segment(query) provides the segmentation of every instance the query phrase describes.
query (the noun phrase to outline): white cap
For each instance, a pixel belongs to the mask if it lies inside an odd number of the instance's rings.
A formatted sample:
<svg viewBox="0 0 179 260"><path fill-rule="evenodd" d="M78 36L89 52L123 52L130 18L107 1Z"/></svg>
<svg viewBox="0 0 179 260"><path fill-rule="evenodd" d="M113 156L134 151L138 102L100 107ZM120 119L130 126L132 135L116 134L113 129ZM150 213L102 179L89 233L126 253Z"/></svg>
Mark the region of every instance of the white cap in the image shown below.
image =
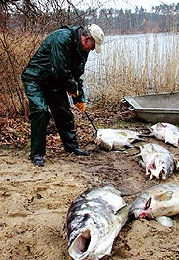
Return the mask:
<svg viewBox="0 0 179 260"><path fill-rule="evenodd" d="M101 45L104 39L104 34L102 30L99 26L95 24L92 24L88 26L88 30L89 30L92 37L94 38L95 42L95 47L96 53L100 53L101 51Z"/></svg>

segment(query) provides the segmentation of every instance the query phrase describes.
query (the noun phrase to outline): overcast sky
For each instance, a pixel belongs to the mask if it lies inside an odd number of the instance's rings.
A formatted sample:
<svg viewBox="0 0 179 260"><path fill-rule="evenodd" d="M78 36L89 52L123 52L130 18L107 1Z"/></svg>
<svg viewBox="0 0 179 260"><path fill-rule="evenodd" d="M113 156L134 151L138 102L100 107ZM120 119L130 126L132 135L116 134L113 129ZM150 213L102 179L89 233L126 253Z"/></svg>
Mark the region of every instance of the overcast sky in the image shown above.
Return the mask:
<svg viewBox="0 0 179 260"><path fill-rule="evenodd" d="M162 0L164 1L156 0L130 0L125 2L128 2L128 5L132 6L135 5L133 6L137 5L138 7L142 7L141 6L148 11L151 11L152 6L157 6L163 3L170 4L174 3L175 4L179 3L179 0Z"/></svg>
<svg viewBox="0 0 179 260"><path fill-rule="evenodd" d="M170 4L174 3L175 4L179 3L179 0L162 0L164 1L158 0L73 0L72 3L77 3L76 7L81 7L82 9L84 8L86 9L90 7L97 7L105 8L110 9L108 8L120 9L122 8L123 10L128 9L132 9L130 10L135 11L135 7L136 5L140 8L141 6L149 12L151 11L152 7L153 6L157 6L163 3Z"/></svg>

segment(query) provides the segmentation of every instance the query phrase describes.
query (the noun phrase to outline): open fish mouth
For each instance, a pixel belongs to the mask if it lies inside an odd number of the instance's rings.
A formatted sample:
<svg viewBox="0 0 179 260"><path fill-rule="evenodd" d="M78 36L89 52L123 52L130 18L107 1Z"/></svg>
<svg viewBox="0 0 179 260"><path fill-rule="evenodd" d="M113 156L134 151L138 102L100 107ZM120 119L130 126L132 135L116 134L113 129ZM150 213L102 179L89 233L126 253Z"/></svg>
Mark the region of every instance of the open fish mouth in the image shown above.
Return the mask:
<svg viewBox="0 0 179 260"><path fill-rule="evenodd" d="M158 179L166 179L169 174L166 169L162 167L161 169L150 169L150 179L153 179L151 178L156 177Z"/></svg>
<svg viewBox="0 0 179 260"><path fill-rule="evenodd" d="M160 152L160 153L155 152L151 157L151 158L146 167L146 175L149 175L152 180L154 176L155 177L158 179L162 179L164 180L170 176L174 169L174 157L170 154L165 152L163 153Z"/></svg>
<svg viewBox="0 0 179 260"><path fill-rule="evenodd" d="M158 179L162 179L164 178L162 177L166 175L166 171L165 166L162 165L156 166L155 159L156 158L154 158L147 167L146 170L146 175L150 176L150 179L154 179L152 178L155 177Z"/></svg>
<svg viewBox="0 0 179 260"><path fill-rule="evenodd" d="M88 257L88 253L87 252L90 244L91 242L91 230L89 229L87 229L85 230L78 235L77 237L70 246L69 249L69 250L72 254L73 255L78 254L79 258L79 259L83 259ZM80 256L81 254L81 258ZM87 253L87 256L86 254Z"/></svg>

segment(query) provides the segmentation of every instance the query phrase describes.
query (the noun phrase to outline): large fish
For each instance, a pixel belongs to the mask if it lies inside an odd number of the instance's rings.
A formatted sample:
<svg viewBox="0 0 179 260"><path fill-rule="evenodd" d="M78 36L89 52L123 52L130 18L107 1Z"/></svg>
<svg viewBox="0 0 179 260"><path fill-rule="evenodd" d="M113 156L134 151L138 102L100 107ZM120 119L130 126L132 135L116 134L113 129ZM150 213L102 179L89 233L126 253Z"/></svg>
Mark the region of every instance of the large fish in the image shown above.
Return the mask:
<svg viewBox="0 0 179 260"><path fill-rule="evenodd" d="M125 224L128 217L128 212L129 206L125 202L121 196L120 191L109 185L105 185L105 186L97 188L93 188L83 193L74 200L71 205L68 212L67 217L68 250L69 254L74 260L78 260L89 259L96 260L101 258L106 255L110 255L114 239L115 239L124 224Z"/></svg>
<svg viewBox="0 0 179 260"><path fill-rule="evenodd" d="M176 126L172 124L168 123L158 123L150 127L151 135L151 136L155 136L157 139L165 141L165 143L167 143L171 144L176 147L179 147L179 128Z"/></svg>
<svg viewBox="0 0 179 260"><path fill-rule="evenodd" d="M99 145L105 150L109 150L108 151L113 149L118 150L124 150L126 146L131 147L131 143L135 141L133 140L142 140L139 136L141 135L137 132L129 130L119 129L98 129L97 134L96 140Z"/></svg>
<svg viewBox="0 0 179 260"><path fill-rule="evenodd" d="M131 203L131 207L129 211L129 214L134 214L135 218L142 218L155 219L160 223L166 226L171 227L173 224L173 220L169 217L174 215L179 214L179 185L169 183L167 184L160 184L152 187L142 193Z"/></svg>
<svg viewBox="0 0 179 260"><path fill-rule="evenodd" d="M142 166L146 168L146 175L150 176L150 179L154 178L153 177L165 179L169 177L173 172L175 167L175 162L174 157L169 151L169 150L159 145L152 143L148 143L150 144L145 144L141 146L139 146L140 150L139 156L140 154L141 158L140 162Z"/></svg>

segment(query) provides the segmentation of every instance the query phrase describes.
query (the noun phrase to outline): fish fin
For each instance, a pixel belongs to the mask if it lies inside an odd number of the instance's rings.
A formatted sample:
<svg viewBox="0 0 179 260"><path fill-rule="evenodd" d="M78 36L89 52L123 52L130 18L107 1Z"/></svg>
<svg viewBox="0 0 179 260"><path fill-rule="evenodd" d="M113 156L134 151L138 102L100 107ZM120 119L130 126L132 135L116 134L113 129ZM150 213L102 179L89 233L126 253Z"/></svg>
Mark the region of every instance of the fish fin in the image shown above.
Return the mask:
<svg viewBox="0 0 179 260"><path fill-rule="evenodd" d="M134 145L130 144L126 145L127 148L134 148Z"/></svg>
<svg viewBox="0 0 179 260"><path fill-rule="evenodd" d="M159 201L166 201L167 199L167 201L171 199L173 194L173 192L172 191L168 191L161 194L157 195L156 194L156 199Z"/></svg>
<svg viewBox="0 0 179 260"><path fill-rule="evenodd" d="M157 216L156 218L157 222L167 227L172 227L174 223L173 224L173 220L169 217L165 216Z"/></svg>
<svg viewBox="0 0 179 260"><path fill-rule="evenodd" d="M142 128L138 133L140 137L149 137L154 136L152 132L153 132L152 126L151 128L150 126L146 128Z"/></svg>
<svg viewBox="0 0 179 260"><path fill-rule="evenodd" d="M141 152L139 150L139 152L129 155L131 157L137 157L141 156ZM129 148L136 148L140 150L140 146L132 145L130 146L133 146Z"/></svg>
<svg viewBox="0 0 179 260"><path fill-rule="evenodd" d="M160 127L166 128L167 126L160 122L158 124L157 122L156 128L158 131L158 128L162 128ZM160 130L161 129L159 129L159 130Z"/></svg>
<svg viewBox="0 0 179 260"><path fill-rule="evenodd" d="M154 137L154 134L152 133L148 133L150 134L140 134L140 136L139 138L142 137L140 138L145 137ZM146 141L147 140L141 139L142 141ZM137 140L138 140L138 139L137 138Z"/></svg>
<svg viewBox="0 0 179 260"><path fill-rule="evenodd" d="M147 141L142 138L138 136L136 138L137 141L145 141L143 142Z"/></svg>
<svg viewBox="0 0 179 260"><path fill-rule="evenodd" d="M105 255L110 255L112 250L112 246L113 245L109 246L109 248L105 251Z"/></svg>
<svg viewBox="0 0 179 260"><path fill-rule="evenodd" d="M124 214L125 215L126 213L127 215L130 207L130 204L127 204L125 205L115 212L115 216L116 215Z"/></svg>
<svg viewBox="0 0 179 260"><path fill-rule="evenodd" d="M141 153L134 153L136 154L128 155L130 157L137 157L141 156Z"/></svg>
<svg viewBox="0 0 179 260"><path fill-rule="evenodd" d="M141 158L139 161L139 165L140 165L144 168L145 168L145 164L143 160ZM147 175L150 175L148 174L147 173L146 171L146 174Z"/></svg>
<svg viewBox="0 0 179 260"><path fill-rule="evenodd" d="M127 133L123 132L120 132L116 134L118 135L121 136L119 135L123 136L127 136Z"/></svg>
<svg viewBox="0 0 179 260"><path fill-rule="evenodd" d="M154 144L153 143L149 143L148 146L148 150L151 149L151 151L155 151Z"/></svg>
<svg viewBox="0 0 179 260"><path fill-rule="evenodd" d="M174 163L176 172L177 171L179 171L179 161L178 157L174 157Z"/></svg>
<svg viewBox="0 0 179 260"><path fill-rule="evenodd" d="M150 175L150 180L154 179L153 178L153 175L151 173Z"/></svg>

